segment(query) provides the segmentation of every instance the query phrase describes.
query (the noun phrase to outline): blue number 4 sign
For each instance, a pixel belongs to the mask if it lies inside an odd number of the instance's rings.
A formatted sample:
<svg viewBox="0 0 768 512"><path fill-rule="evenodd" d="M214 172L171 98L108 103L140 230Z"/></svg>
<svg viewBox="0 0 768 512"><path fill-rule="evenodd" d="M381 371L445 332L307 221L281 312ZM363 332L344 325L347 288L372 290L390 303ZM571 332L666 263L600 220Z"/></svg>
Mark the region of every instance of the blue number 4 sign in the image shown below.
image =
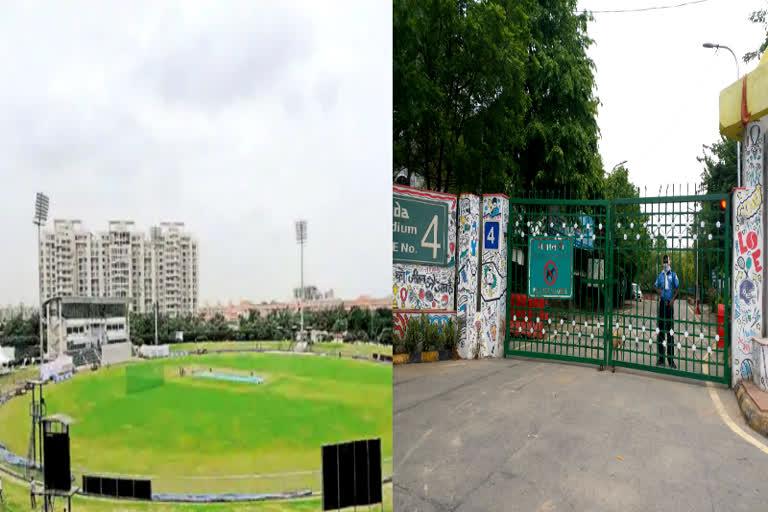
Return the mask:
<svg viewBox="0 0 768 512"><path fill-rule="evenodd" d="M500 232L499 231L499 221L489 221L484 223L484 249L498 249L499 247Z"/></svg>

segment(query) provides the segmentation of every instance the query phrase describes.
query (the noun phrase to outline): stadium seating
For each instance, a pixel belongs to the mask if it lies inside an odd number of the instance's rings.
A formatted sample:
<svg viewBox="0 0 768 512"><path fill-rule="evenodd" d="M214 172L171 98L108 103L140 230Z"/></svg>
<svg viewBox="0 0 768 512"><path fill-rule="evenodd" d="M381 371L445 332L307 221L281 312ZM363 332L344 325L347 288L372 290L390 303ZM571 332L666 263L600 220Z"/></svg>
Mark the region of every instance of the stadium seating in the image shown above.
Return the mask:
<svg viewBox="0 0 768 512"><path fill-rule="evenodd" d="M95 347L89 347L66 353L73 358L73 363L75 367L99 365L101 360L99 352L99 348Z"/></svg>

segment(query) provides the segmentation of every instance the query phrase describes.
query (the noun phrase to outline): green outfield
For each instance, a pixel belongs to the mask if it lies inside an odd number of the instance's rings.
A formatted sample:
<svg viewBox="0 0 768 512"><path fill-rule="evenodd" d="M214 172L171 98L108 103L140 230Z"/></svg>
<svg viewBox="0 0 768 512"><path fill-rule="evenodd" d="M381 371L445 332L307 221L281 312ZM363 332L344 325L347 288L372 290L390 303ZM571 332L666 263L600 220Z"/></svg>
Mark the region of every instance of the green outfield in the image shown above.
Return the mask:
<svg viewBox="0 0 768 512"><path fill-rule="evenodd" d="M72 380L44 388L49 413L63 413L75 420L71 428L71 452L73 471L78 476L84 472L152 476L154 492L212 493L221 492L269 492L308 487L319 491L320 448L323 444L370 437L381 437L385 474L391 474L392 436L392 367L369 362L307 355L241 353L194 356L134 363L163 368L164 384L148 386L126 386L126 364L79 374ZM15 398L0 408L0 441L19 454L26 455L29 436L28 397ZM190 376L192 368L245 376L253 374L266 380L263 384L223 381ZM187 376L179 376L179 367L188 368Z"/></svg>

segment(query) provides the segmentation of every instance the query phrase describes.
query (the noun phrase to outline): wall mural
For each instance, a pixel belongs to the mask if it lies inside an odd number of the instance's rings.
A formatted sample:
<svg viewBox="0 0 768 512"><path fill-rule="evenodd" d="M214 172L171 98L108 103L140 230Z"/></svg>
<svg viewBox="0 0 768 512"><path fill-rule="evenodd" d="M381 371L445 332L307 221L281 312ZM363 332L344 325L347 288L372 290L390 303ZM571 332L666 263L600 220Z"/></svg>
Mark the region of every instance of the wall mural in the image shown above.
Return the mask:
<svg viewBox="0 0 768 512"><path fill-rule="evenodd" d="M479 256L478 238L480 219L479 211L480 207L480 197L470 194L462 194L459 199L458 227L457 288L457 315L463 322L459 333L458 350L460 358L470 358L477 350L478 336L478 330L475 325L475 317L477 309L477 299Z"/></svg>
<svg viewBox="0 0 768 512"><path fill-rule="evenodd" d="M742 173L743 179L741 184L745 187L758 187L762 182L765 143L766 137L765 133L768 123L768 119L748 123L744 131L742 154Z"/></svg>
<svg viewBox="0 0 768 512"><path fill-rule="evenodd" d="M441 267L401 264L393 264L393 271L394 282L393 286L394 302L394 309L439 310L453 310L455 272L453 267Z"/></svg>
<svg viewBox="0 0 768 512"><path fill-rule="evenodd" d="M404 337L407 327L409 319L413 317L417 317L422 314L426 314L430 323L437 323L440 327L440 332L442 331L442 327L448 324L450 319L456 320L456 311L436 312L428 312L416 310L399 310L393 312L393 324L394 332L398 334L400 337Z"/></svg>
<svg viewBox="0 0 768 512"><path fill-rule="evenodd" d="M764 340L756 338L753 341L754 369L753 380L762 390L767 391L768 389L768 361L766 361L766 357L768 357L768 345L764 344ZM743 373L741 378L744 378Z"/></svg>
<svg viewBox="0 0 768 512"><path fill-rule="evenodd" d="M481 305L480 309L481 323L479 357L501 357L503 353L503 344L505 337L505 320L507 273L507 246L506 236L509 213L509 199L500 193L492 195L483 195L483 226L481 243L483 244L480 277Z"/></svg>
<svg viewBox="0 0 768 512"><path fill-rule="evenodd" d="M753 351L753 338L759 338L761 334L763 289L762 284L764 256L762 252L763 242L762 215L762 194L761 187L750 187L736 190L734 194L734 248L733 295L732 353L733 361L732 382L734 386L741 379L752 379L765 390L766 377L761 368L755 364L755 355Z"/></svg>
<svg viewBox="0 0 768 512"><path fill-rule="evenodd" d="M456 225L457 196L424 190L398 185L393 185L393 191L402 194L412 196L419 199L446 203L448 208L446 266L442 267L400 263L393 264L393 310L401 309L453 311L455 307L455 281Z"/></svg>

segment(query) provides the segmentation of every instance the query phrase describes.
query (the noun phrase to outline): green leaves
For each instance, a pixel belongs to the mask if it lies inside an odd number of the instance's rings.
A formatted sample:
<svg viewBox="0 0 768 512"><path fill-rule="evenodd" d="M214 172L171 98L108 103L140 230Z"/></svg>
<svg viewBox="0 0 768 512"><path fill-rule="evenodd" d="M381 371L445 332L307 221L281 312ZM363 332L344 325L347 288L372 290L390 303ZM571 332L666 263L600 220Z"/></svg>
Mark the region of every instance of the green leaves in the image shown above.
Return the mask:
<svg viewBox="0 0 768 512"><path fill-rule="evenodd" d="M709 145L703 145L702 156L697 157L697 161L705 165L701 175L702 180L701 185L707 194L730 192L737 182L737 141L721 136L719 141Z"/></svg>
<svg viewBox="0 0 768 512"><path fill-rule="evenodd" d="M591 41L586 34L587 16L575 14L575 0L490 0L482 3L466 0L395 0L393 73L394 84L393 129L394 174L404 169L423 175L427 188L458 193L501 191L513 196L538 188L568 189L572 197L597 197L601 191L602 166L597 149L598 130L596 120L598 100L594 95L594 64L585 54Z"/></svg>
<svg viewBox="0 0 768 512"><path fill-rule="evenodd" d="M767 18L768 14L768 9L761 9L752 12L749 17L750 22L761 25L766 34L764 40L756 50L748 52L743 56L743 60L746 64L755 59L759 59L762 54L768 49L768 22Z"/></svg>
<svg viewBox="0 0 768 512"><path fill-rule="evenodd" d="M483 183L503 187L512 142L521 140L522 115L524 110L523 73L525 58L525 17L519 2L505 1L479 2L448 0L414 1L395 0L393 64L394 85L393 125L394 172L404 168L424 176L428 188L443 190L479 190Z"/></svg>

